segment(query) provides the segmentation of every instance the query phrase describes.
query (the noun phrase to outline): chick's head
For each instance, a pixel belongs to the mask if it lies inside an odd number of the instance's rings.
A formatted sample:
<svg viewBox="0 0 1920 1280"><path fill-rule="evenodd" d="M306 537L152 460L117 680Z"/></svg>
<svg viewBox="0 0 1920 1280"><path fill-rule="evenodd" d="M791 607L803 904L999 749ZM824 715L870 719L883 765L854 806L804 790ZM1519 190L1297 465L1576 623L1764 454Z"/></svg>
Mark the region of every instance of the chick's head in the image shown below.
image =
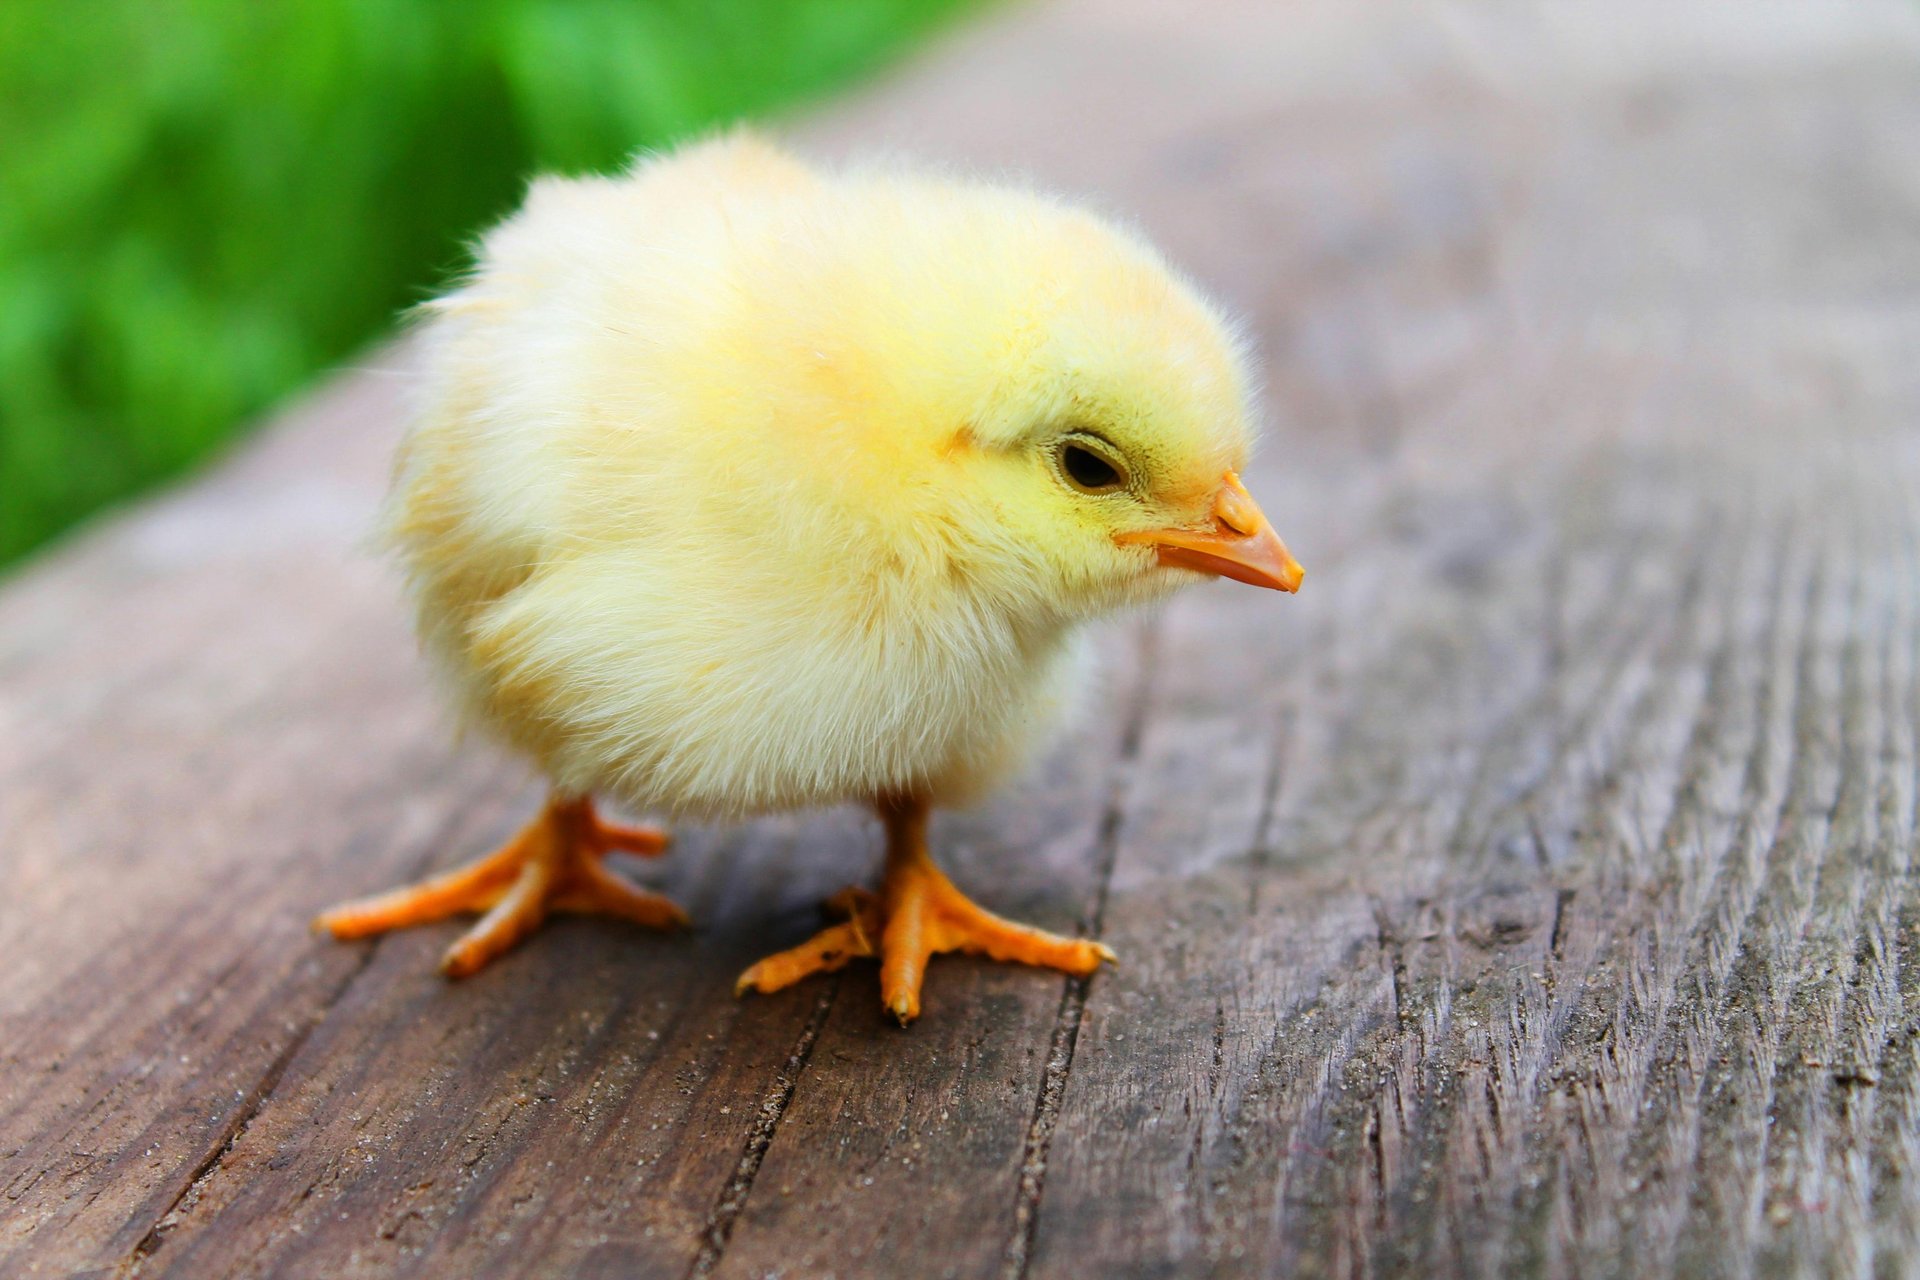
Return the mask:
<svg viewBox="0 0 1920 1280"><path fill-rule="evenodd" d="M920 562L1032 616L1068 622L1156 597L1210 573L1292 592L1302 573L1239 481L1254 435L1245 357L1228 324L1143 241L1091 214L1032 193L981 185L894 182L857 194L859 232L827 289L842 317L837 340L814 344L831 400L822 417L856 425L841 484L851 494L888 490L889 546L914 549Z"/></svg>
<svg viewBox="0 0 1920 1280"><path fill-rule="evenodd" d="M1034 297L1035 318L1001 356L980 407L969 420L948 463L969 480L953 487L991 514L976 526L999 531L998 560L1072 613L1082 615L1154 598L1229 564L1165 558L1170 538L1190 537L1198 548L1222 530L1223 502L1247 528L1226 530L1231 538L1263 533L1270 585L1293 589L1299 572L1276 541L1236 478L1247 462L1254 435L1243 356L1233 336L1201 299L1157 262L1126 252L1134 247L1106 232L1082 243L1076 279L1058 280L1050 296Z"/></svg>

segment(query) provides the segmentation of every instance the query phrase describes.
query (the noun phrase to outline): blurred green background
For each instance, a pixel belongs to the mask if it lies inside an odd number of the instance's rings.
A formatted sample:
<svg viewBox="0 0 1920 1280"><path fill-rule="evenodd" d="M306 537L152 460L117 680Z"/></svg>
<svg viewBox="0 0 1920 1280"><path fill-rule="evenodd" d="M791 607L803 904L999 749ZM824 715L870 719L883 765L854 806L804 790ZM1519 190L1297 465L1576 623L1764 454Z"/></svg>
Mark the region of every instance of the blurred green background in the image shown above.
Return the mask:
<svg viewBox="0 0 1920 1280"><path fill-rule="evenodd" d="M17 558L94 509L166 478L206 455L269 405L368 341L462 264L465 241L512 206L530 170L616 167L632 150L824 91L866 70L972 0L313 0L0 0L0 565Z"/></svg>

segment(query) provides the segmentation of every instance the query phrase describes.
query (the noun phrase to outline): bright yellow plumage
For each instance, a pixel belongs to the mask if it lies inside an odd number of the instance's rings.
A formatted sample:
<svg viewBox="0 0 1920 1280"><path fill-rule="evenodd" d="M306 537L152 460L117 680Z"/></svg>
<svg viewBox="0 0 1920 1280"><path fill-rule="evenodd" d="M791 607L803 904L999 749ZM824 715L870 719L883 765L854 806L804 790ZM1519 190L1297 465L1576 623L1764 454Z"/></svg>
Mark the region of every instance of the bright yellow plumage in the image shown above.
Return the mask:
<svg viewBox="0 0 1920 1280"><path fill-rule="evenodd" d="M637 807L675 815L728 816L844 801L873 802L896 814L972 797L1005 777L1058 720L1083 675L1080 624L1213 571L1291 589L1298 572L1230 474L1243 465L1251 434L1242 364L1221 320L1141 242L1086 213L1025 190L889 169L824 174L739 133L641 163L619 178L536 182L523 209L487 237L469 282L430 308L424 405L398 465L390 530L413 584L421 633L475 719L542 764L562 797L608 792ZM900 913L881 903L876 929Z"/></svg>

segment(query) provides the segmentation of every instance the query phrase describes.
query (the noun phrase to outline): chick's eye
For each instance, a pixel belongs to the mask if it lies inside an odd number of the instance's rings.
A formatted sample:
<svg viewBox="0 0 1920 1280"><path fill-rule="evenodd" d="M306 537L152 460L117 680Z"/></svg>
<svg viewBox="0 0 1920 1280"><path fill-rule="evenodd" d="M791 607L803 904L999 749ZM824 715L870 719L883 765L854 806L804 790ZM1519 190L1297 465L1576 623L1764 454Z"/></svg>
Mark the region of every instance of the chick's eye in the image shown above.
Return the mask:
<svg viewBox="0 0 1920 1280"><path fill-rule="evenodd" d="M1062 471L1070 484L1083 492L1097 494L1114 492L1126 484L1126 476L1116 462L1086 445L1070 440L1061 445L1058 455Z"/></svg>

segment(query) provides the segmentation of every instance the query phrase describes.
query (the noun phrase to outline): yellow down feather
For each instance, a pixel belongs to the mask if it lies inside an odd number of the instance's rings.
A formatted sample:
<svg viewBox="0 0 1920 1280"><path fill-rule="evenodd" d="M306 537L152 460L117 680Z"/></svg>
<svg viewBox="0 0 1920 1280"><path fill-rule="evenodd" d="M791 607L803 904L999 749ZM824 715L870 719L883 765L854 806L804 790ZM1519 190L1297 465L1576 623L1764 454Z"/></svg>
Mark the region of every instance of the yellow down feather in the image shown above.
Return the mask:
<svg viewBox="0 0 1920 1280"><path fill-rule="evenodd" d="M739 132L640 162L618 177L537 181L522 209L484 238L472 275L427 309L425 399L398 463L387 529L410 577L421 634L474 719L535 759L564 793L603 792L665 814L724 816L905 793L952 804L1001 781L1057 723L1087 676L1081 624L1201 577L1114 542L1114 534L1203 520L1224 471L1243 466L1252 434L1241 357L1222 319L1137 238L1082 210L1022 188L887 167L825 173ZM1095 436L1126 476L1117 492L1084 493L1063 470L1062 440Z"/></svg>

